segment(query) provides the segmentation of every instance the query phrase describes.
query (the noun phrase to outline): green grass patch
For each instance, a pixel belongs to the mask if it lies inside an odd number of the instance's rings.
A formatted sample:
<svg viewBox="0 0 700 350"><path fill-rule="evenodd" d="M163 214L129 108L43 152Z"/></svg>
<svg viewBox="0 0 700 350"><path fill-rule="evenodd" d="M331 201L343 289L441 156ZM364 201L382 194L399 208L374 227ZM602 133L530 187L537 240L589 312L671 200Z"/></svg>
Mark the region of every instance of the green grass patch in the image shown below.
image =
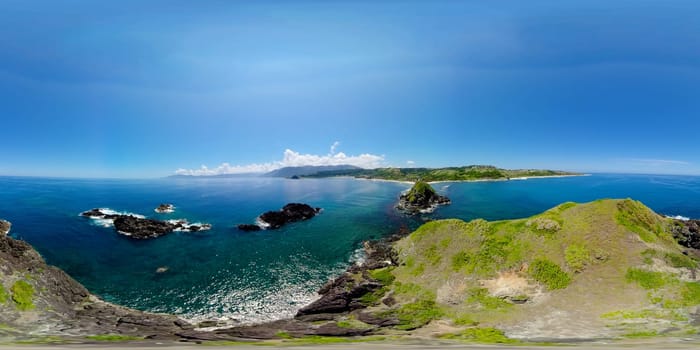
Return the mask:
<svg viewBox="0 0 700 350"><path fill-rule="evenodd" d="M387 287L383 287L379 289L372 292L369 292L361 296L359 299L362 304L369 306L377 305L387 292Z"/></svg>
<svg viewBox="0 0 700 350"><path fill-rule="evenodd" d="M469 295L466 302L473 303L477 303L481 305L484 309L489 310L497 310L507 308L513 306L510 303L500 298L492 296L489 294L487 289L483 288L474 288L469 291Z"/></svg>
<svg viewBox="0 0 700 350"><path fill-rule="evenodd" d="M453 256L451 260L451 266L453 270L457 272L461 270L465 267L469 265L472 259L472 258L468 253L464 251L460 251L454 255Z"/></svg>
<svg viewBox="0 0 700 350"><path fill-rule="evenodd" d="M684 306L691 306L700 305L700 282L686 282L683 287L681 294L681 301Z"/></svg>
<svg viewBox="0 0 700 350"><path fill-rule="evenodd" d="M447 334L440 336L440 338L447 339L480 343L497 344L514 344L520 342L517 340L508 338L502 331L497 329L488 327L489 328L470 328L460 332Z"/></svg>
<svg viewBox="0 0 700 350"><path fill-rule="evenodd" d="M394 327L397 329L404 330L410 330L422 327L434 319L438 319L444 315L444 313L434 301L430 300L420 300L412 303L405 304L396 310L396 315L400 323Z"/></svg>
<svg viewBox="0 0 700 350"><path fill-rule="evenodd" d="M2 304L6 303L9 297L9 295L7 291L4 286L0 283L0 304Z"/></svg>
<svg viewBox="0 0 700 350"><path fill-rule="evenodd" d="M24 311L31 310L35 308L33 302L34 288L27 282L22 280L18 280L13 284L11 288L12 295L12 299L15 303L18 310Z"/></svg>
<svg viewBox="0 0 700 350"><path fill-rule="evenodd" d="M479 324L480 323L476 321L468 315L463 315L453 319L453 323L458 326L475 326Z"/></svg>
<svg viewBox="0 0 700 350"><path fill-rule="evenodd" d="M665 273L649 271L636 268L629 268L626 273L625 277L628 282L635 282L639 284L642 288L647 289L658 289L664 286L668 283L668 278Z"/></svg>
<svg viewBox="0 0 700 350"><path fill-rule="evenodd" d="M677 253L667 253L665 256L665 260L672 266L678 268L690 268L692 269L697 267L698 263L691 258L685 255Z"/></svg>
<svg viewBox="0 0 700 350"><path fill-rule="evenodd" d="M392 273L393 267L385 267L387 268L382 268L368 271L371 278L381 283L386 286L390 285L395 281L395 277Z"/></svg>
<svg viewBox="0 0 700 350"><path fill-rule="evenodd" d="M440 263L442 259L442 256L441 256L437 246L434 244L424 251L424 255L431 265L436 265Z"/></svg>
<svg viewBox="0 0 700 350"><path fill-rule="evenodd" d="M545 285L551 290L566 288L571 281L571 277L565 272L555 263L547 259L537 259L529 266L529 273L532 278Z"/></svg>
<svg viewBox="0 0 700 350"><path fill-rule="evenodd" d="M589 250L585 246L577 244L573 244L568 246L565 250L565 259L568 266L575 272L581 272L589 264L591 260L591 256Z"/></svg>
<svg viewBox="0 0 700 350"><path fill-rule="evenodd" d="M366 329L371 328L371 326L361 321L357 320L351 316L351 317L348 318L343 320L340 320L336 322L336 326L341 327L339 328L354 329Z"/></svg>
<svg viewBox="0 0 700 350"><path fill-rule="evenodd" d="M290 339L294 338L287 332L285 331L279 331L274 335L278 338L285 339Z"/></svg>
<svg viewBox="0 0 700 350"><path fill-rule="evenodd" d="M640 202L627 199L617 203L618 211L616 215L616 221L631 231L638 234L641 239L645 242L655 242L659 235L663 234L663 228L659 221L659 217Z"/></svg>
<svg viewBox="0 0 700 350"><path fill-rule="evenodd" d="M128 341L141 340L145 339L143 337L131 336L119 334L103 334L101 335L95 335L87 336L84 338L96 341L109 342L115 342Z"/></svg>
<svg viewBox="0 0 700 350"><path fill-rule="evenodd" d="M637 331L624 334L623 336L629 338L647 338L654 337L658 336L658 332L654 330L650 330L646 331Z"/></svg>

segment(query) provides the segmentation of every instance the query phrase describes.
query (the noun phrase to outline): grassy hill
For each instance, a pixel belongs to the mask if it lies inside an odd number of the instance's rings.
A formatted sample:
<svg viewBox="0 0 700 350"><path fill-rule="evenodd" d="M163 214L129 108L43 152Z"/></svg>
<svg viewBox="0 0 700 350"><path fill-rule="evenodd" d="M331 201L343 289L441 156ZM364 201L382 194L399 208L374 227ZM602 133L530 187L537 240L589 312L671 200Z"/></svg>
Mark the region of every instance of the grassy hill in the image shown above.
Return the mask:
<svg viewBox="0 0 700 350"><path fill-rule="evenodd" d="M399 266L373 270L368 274L385 284L382 289L362 298L370 306L369 311L378 317L394 317L400 321L395 330L411 330L415 333L448 338L482 341L511 342L511 338L540 340L576 338L641 337L662 334L684 335L698 333L700 290L697 261L686 255L668 232L670 221L656 214L640 203L632 200L601 200L585 204L565 203L536 216L524 219L490 222L478 219L468 222L457 220L442 220L427 223L394 245L400 260Z"/></svg>
<svg viewBox="0 0 700 350"><path fill-rule="evenodd" d="M366 169L356 169L332 171L324 171L306 177L321 177L350 176L358 178L377 179L401 181L418 181L420 180L428 182L437 181L463 181L508 179L518 177L552 176L569 175L579 175L575 173L550 170L520 169L513 170L505 169L501 169L493 166L483 165L472 165L463 167L431 168L388 168Z"/></svg>

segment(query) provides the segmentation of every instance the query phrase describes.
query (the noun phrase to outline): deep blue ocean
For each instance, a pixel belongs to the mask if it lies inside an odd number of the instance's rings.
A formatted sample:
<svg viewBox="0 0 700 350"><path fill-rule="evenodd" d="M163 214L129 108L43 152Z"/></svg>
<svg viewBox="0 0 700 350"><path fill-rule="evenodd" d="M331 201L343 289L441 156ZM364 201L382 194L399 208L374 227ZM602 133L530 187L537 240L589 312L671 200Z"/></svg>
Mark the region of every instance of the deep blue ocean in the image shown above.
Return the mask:
<svg viewBox="0 0 700 350"><path fill-rule="evenodd" d="M566 201L584 202L602 198L635 198L661 214L700 218L700 177L678 176L596 174L590 176L466 183L435 183L434 188L452 199L452 203L423 218L405 218L392 208L400 192L409 188L409 184L344 178L291 180L275 178L172 178L145 180L106 180L0 177L0 217L13 222L11 235L31 243L49 262L63 269L93 292L108 301L147 311L175 313L191 320L216 319L232 322L257 322L291 316L299 307L313 300L319 287L348 266L356 257L362 241L384 237L405 225L415 229L423 220L445 218L498 220L530 216ZM161 219L183 219L213 224L212 230L201 232L178 232L148 241L133 240L78 214L96 207L134 213ZM287 225L278 230L242 233L234 227L240 223L252 223L263 211L280 209L287 202L303 202L324 209L320 215L310 220ZM153 209L162 202L173 203L177 210L171 214L156 214ZM168 267L165 273L155 273L159 267Z"/></svg>

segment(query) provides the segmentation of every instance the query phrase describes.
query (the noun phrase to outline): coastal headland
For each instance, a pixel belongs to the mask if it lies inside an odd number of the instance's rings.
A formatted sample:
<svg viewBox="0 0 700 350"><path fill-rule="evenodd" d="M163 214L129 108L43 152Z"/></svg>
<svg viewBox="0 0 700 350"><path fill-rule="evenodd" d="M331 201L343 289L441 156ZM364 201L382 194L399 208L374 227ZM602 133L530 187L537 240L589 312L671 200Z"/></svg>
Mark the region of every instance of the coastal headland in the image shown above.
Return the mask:
<svg viewBox="0 0 700 350"><path fill-rule="evenodd" d="M565 203L530 218L491 222L478 219L473 221L443 220L428 222L413 232L401 231L380 241L366 242L364 248L366 259L323 287L318 300L302 308L295 318L255 325L210 329L167 315L145 313L103 302L59 269L47 265L31 246L6 235L0 236L0 258L2 265L0 303L0 335L9 342L42 341L52 343L106 341L141 341L148 340L203 342L213 344L327 344L337 342L362 342L419 340L452 343L472 343L528 344L534 342L572 342L610 340L648 339L660 336L683 338L697 338L697 325L700 321L700 282L698 278L697 221L664 218L635 200L611 200L582 203Z"/></svg>

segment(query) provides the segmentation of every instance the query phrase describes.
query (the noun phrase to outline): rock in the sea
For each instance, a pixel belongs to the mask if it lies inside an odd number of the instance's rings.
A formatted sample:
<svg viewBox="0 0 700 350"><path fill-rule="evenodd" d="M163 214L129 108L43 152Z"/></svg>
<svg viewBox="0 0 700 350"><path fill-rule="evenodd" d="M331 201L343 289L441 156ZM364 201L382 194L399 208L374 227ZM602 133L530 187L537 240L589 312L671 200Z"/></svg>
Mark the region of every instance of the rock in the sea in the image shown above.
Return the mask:
<svg viewBox="0 0 700 350"><path fill-rule="evenodd" d="M166 272L170 269L169 268L168 266L161 266L156 269L156 273L161 274Z"/></svg>
<svg viewBox="0 0 700 350"><path fill-rule="evenodd" d="M162 203L164 204L160 204L157 208L153 209L158 213L173 213L175 208L173 204Z"/></svg>
<svg viewBox="0 0 700 350"><path fill-rule="evenodd" d="M673 235L677 242L681 245L689 248L700 249L700 220L684 220L674 219L671 227L671 231Z"/></svg>
<svg viewBox="0 0 700 350"><path fill-rule="evenodd" d="M131 238L138 239L147 239L156 238L175 231L183 231L196 232L211 229L211 224L191 224L186 220L172 220L164 221L140 217L129 214L114 214L110 210L108 213L105 209L95 208L80 214L83 216L93 218L111 220L116 230L120 233Z"/></svg>
<svg viewBox="0 0 700 350"><path fill-rule="evenodd" d="M258 219L259 225L242 224L237 226L239 229L245 231L256 231L261 228L265 228L276 229L288 223L309 219L317 215L321 210L321 208L313 208L307 204L299 203L289 203L280 210L278 211L269 211L260 215ZM255 226L259 227L256 230Z"/></svg>
<svg viewBox="0 0 700 350"><path fill-rule="evenodd" d="M241 224L236 227L239 229L239 230L247 232L256 231L260 231L261 229L261 227L257 225L251 224Z"/></svg>
<svg viewBox="0 0 700 350"><path fill-rule="evenodd" d="M0 220L0 237L5 236L8 234L11 228L11 223L9 222L4 220Z"/></svg>
<svg viewBox="0 0 700 350"><path fill-rule="evenodd" d="M177 225L168 222L149 219L143 219L132 216L128 216L120 216L114 219L114 227L118 232L135 239L145 239L154 238L173 232Z"/></svg>
<svg viewBox="0 0 700 350"><path fill-rule="evenodd" d="M438 205L446 205L451 203L450 199L444 196L439 195L429 184L423 181L417 181L409 191L401 195L396 208L409 214L426 213L432 212Z"/></svg>

